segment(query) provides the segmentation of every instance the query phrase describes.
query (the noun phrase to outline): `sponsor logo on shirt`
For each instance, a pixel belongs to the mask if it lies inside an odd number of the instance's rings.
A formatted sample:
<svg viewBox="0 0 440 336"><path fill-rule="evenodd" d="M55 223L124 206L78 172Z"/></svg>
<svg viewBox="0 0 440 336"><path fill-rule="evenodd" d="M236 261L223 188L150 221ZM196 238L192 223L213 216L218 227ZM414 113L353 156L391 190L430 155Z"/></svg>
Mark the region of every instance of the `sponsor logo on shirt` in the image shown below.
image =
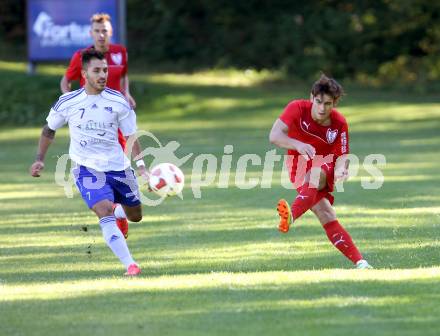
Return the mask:
<svg viewBox="0 0 440 336"><path fill-rule="evenodd" d="M85 123L77 125L78 128L87 131L101 131L106 130L110 128L112 128L114 123L109 123L91 120L90 120Z"/></svg>
<svg viewBox="0 0 440 336"><path fill-rule="evenodd" d="M347 137L346 132L342 132L341 135L341 153L344 154L347 152Z"/></svg>

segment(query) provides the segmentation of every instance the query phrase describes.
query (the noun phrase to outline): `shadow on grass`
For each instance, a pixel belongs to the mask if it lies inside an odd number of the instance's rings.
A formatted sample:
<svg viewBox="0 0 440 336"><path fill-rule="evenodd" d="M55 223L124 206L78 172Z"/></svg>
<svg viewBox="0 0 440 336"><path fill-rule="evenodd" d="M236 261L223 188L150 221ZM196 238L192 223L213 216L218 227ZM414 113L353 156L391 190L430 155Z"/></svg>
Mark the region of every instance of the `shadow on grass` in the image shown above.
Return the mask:
<svg viewBox="0 0 440 336"><path fill-rule="evenodd" d="M124 288L104 290L94 294L78 293L80 297L71 297L69 292L64 298L50 299L39 299L27 298L16 301L3 302L1 320L8 321L2 328L6 334L33 334L37 331L41 334L52 335L55 329L58 334L94 334L111 335L120 333L158 335L170 334L189 335L277 335L281 334L326 335L352 334L355 329L357 335L421 335L437 335L439 324L437 303L440 298L438 282L434 280L394 281L336 281L329 279L315 283L262 284L257 286L225 284L216 288L178 289L169 288L163 290L130 288L130 280L126 281ZM22 319L17 316L34 316L37 311L39 318Z"/></svg>
<svg viewBox="0 0 440 336"><path fill-rule="evenodd" d="M317 223L313 225L302 223L292 229L288 235L282 235L274 228L249 228L245 226L231 230L218 229L212 230L193 229L188 230L183 223L173 230L169 223L154 222L148 227L133 227L128 242L134 256L143 267L144 273L150 276L169 274L175 275L216 272L244 272L291 271L333 268L352 268L351 263L347 260L329 243L323 230ZM3 281L20 283L88 279L99 277L118 276L122 271L121 267L103 242L98 225L90 231L78 233L71 232L72 238L81 239L82 244L55 246L48 245L5 247L0 249L3 267L14 264L20 267L20 272L4 272L0 270L0 277ZM438 247L433 239L436 234L436 228L425 225L417 228L413 227L393 229L389 226L373 226L375 227L351 226L350 233L367 259L377 268L411 268L439 266L436 256ZM77 262L81 263L84 267L91 262L115 266L113 271L96 271L91 264L88 271L56 270L58 265L72 265ZM19 229L9 231L10 238L16 235L31 235L33 230ZM42 227L37 233L58 234L50 231L50 227ZM38 271L26 271L26 265L33 267L40 264Z"/></svg>
<svg viewBox="0 0 440 336"><path fill-rule="evenodd" d="M309 87L294 85L261 83L246 87L233 87L226 85L205 85L162 83L156 83L148 78L144 81L131 80L132 93L136 99L139 107L137 111L139 119L148 122L150 118L157 120L173 121L186 120L190 121L197 120L202 121L224 119L232 120L247 118L264 118L270 114L274 119L291 99L308 98ZM38 74L29 81L29 76L19 71L10 71L0 70L0 74L11 81L0 86L0 92L4 92L9 101L16 101L15 104L8 105L7 109L14 114L14 120L19 121L30 122L35 125L42 124L49 108L60 94L58 86L61 75ZM410 95L371 90L355 89L353 93L345 99L342 106L349 107L358 105L376 107L390 106L402 104L415 104L420 105L440 102L439 96L430 96ZM15 105L20 105L29 115L29 119L25 116L18 118ZM20 87L20 92L16 93L14 87ZM37 97L34 92L40 92ZM4 121L9 120L5 115ZM232 103L232 107L227 106Z"/></svg>

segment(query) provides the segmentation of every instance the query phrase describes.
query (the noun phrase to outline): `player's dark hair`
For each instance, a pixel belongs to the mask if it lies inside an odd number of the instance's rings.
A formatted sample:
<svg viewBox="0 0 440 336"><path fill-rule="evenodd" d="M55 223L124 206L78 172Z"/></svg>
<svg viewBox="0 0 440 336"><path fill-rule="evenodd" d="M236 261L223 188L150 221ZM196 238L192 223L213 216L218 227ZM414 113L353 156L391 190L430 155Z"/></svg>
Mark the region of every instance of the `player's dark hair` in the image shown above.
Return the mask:
<svg viewBox="0 0 440 336"><path fill-rule="evenodd" d="M93 48L89 48L82 52L81 56L82 60L82 68L85 69L86 69L91 60L94 59L104 60L105 59L105 55L101 52L100 52Z"/></svg>
<svg viewBox="0 0 440 336"><path fill-rule="evenodd" d="M311 93L313 97L320 96L324 94L331 96L336 101L345 94L342 87L335 79L327 77L325 74L322 74L320 78L313 84L312 88Z"/></svg>

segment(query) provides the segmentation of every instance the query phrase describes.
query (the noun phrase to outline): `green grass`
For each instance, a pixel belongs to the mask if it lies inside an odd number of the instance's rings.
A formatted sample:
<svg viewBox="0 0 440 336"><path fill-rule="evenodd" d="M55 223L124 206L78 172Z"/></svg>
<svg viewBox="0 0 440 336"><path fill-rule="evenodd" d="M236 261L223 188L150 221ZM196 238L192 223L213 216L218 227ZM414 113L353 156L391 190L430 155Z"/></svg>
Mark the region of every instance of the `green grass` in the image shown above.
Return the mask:
<svg viewBox="0 0 440 336"><path fill-rule="evenodd" d="M437 335L439 330L440 268L439 254L440 202L439 190L440 98L426 96L413 96L397 92L350 90L340 107L351 125L351 148L361 159L372 152L386 155L385 182L380 190L364 190L360 178L369 176L362 167L358 176L345 184L345 193L335 193L338 217L351 234L365 256L376 268L370 271L357 271L331 246L316 219L307 213L287 236L276 231L275 203L281 196L292 200L295 193L280 187L278 163L272 188L241 190L234 186L236 162L242 153L256 153L261 157L272 148L267 139L272 122L290 99L307 96L308 87L276 82L271 74L229 71L187 75L133 74L133 94L137 99L139 128L152 131L164 143L176 139L181 145L177 155L212 153L220 160L225 145L235 145L229 189L218 189L215 184L202 188L202 199L194 199L191 188L192 159L182 167L188 179L183 201L175 197L156 207L144 207L144 221L130 226L129 245L134 256L143 267L144 275L135 279L122 278L123 270L103 242L96 218L85 206L75 190L73 199L66 199L62 188L55 184L53 174L57 156L67 151L67 131L60 131L49 153L44 177L37 179L30 178L26 172L34 156L39 128L3 128L0 134L0 216L0 335L133 335L324 335ZM57 84L60 68L43 67L33 81ZM20 64L0 63L0 71L7 73L11 81L22 76ZM261 177L262 166L249 168L248 177Z"/></svg>

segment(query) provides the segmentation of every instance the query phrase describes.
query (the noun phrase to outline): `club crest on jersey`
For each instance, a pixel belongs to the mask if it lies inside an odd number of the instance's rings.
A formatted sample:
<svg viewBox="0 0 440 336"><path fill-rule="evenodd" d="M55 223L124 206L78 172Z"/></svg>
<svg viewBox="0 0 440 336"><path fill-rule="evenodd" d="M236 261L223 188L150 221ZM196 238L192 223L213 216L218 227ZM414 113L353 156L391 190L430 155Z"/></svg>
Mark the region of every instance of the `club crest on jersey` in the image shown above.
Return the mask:
<svg viewBox="0 0 440 336"><path fill-rule="evenodd" d="M109 107L108 106L104 107L105 110L111 113L113 112L112 109L112 107Z"/></svg>
<svg viewBox="0 0 440 336"><path fill-rule="evenodd" d="M120 53L111 53L110 55L113 62L114 63L117 65L121 65L122 63L122 53L118 52Z"/></svg>
<svg viewBox="0 0 440 336"><path fill-rule="evenodd" d="M337 136L338 132L338 130L334 130L328 129L326 135L327 140L330 144L334 142Z"/></svg>

